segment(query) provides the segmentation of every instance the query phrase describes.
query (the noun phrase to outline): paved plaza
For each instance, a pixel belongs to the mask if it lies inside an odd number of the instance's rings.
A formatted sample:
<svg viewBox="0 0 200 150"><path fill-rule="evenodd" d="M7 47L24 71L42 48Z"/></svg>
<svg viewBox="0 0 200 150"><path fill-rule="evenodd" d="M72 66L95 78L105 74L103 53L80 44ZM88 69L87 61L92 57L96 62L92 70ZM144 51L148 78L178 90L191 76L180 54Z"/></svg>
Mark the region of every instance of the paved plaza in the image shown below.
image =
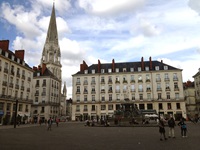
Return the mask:
<svg viewBox="0 0 200 150"><path fill-rule="evenodd" d="M185 150L200 150L200 124L195 124L188 122L188 138L182 138L180 134L180 128L176 126L175 130L176 138L174 139L169 139L166 141L160 141L159 138L158 127L85 127L83 122L67 122L65 123L61 123L58 128L54 123L51 131L47 131L47 127L44 125L25 125L17 126L14 130L13 126L6 127L4 126L0 126L0 150L132 150ZM168 131L168 127L166 127L166 131Z"/></svg>

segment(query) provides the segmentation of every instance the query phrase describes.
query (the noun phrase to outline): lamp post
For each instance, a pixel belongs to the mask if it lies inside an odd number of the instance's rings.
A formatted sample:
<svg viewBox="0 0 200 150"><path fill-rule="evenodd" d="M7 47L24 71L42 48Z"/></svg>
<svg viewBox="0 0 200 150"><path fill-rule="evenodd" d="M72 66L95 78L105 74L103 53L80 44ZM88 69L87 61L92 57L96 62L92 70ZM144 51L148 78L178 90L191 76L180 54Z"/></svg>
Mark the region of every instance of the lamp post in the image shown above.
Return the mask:
<svg viewBox="0 0 200 150"><path fill-rule="evenodd" d="M15 111L14 124L14 128L16 128L17 116L18 103L18 100L16 98L16 104Z"/></svg>

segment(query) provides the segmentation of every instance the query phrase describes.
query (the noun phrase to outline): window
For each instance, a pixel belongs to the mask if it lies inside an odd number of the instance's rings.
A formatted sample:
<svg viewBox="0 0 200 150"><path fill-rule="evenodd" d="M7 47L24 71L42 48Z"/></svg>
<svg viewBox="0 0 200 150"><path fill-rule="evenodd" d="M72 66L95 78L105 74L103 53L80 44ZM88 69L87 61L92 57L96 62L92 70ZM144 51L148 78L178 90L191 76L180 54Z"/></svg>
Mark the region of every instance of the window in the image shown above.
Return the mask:
<svg viewBox="0 0 200 150"><path fill-rule="evenodd" d="M84 105L84 110L82 111L87 111L88 109L87 110L87 105Z"/></svg>
<svg viewBox="0 0 200 150"><path fill-rule="evenodd" d="M147 99L150 100L151 100L151 93L147 93Z"/></svg>
<svg viewBox="0 0 200 150"><path fill-rule="evenodd" d="M11 105L12 104L8 103L7 104L6 110L9 111L11 110Z"/></svg>
<svg viewBox="0 0 200 150"><path fill-rule="evenodd" d="M149 67L147 65L145 68L146 71L149 71Z"/></svg>
<svg viewBox="0 0 200 150"><path fill-rule="evenodd" d="M176 82L174 82L174 89L178 89L178 83Z"/></svg>
<svg viewBox="0 0 200 150"><path fill-rule="evenodd" d="M23 108L21 107L24 105L20 104L19 105L18 111L22 111Z"/></svg>
<svg viewBox="0 0 200 150"><path fill-rule="evenodd" d="M84 70L84 74L88 74L88 70Z"/></svg>
<svg viewBox="0 0 200 150"><path fill-rule="evenodd" d="M181 103L176 103L176 107L177 109L181 109L180 104Z"/></svg>
<svg viewBox="0 0 200 150"><path fill-rule="evenodd" d="M138 88L139 92L141 92L143 91L143 87L142 84L139 84L139 90Z"/></svg>
<svg viewBox="0 0 200 150"><path fill-rule="evenodd" d="M118 72L119 72L119 68L116 68L115 71Z"/></svg>
<svg viewBox="0 0 200 150"><path fill-rule="evenodd" d="M138 71L141 71L141 67L138 67Z"/></svg>
<svg viewBox="0 0 200 150"><path fill-rule="evenodd" d="M139 99L142 100L143 100L143 94L139 94Z"/></svg>
<svg viewBox="0 0 200 150"><path fill-rule="evenodd" d="M159 82L161 81L160 74L156 74L156 81Z"/></svg>
<svg viewBox="0 0 200 150"><path fill-rule="evenodd" d="M169 81L169 77L168 73L165 73L165 80L168 81Z"/></svg>
<svg viewBox="0 0 200 150"><path fill-rule="evenodd" d="M144 110L145 109L144 104L139 104L139 108L140 110Z"/></svg>
<svg viewBox="0 0 200 150"><path fill-rule="evenodd" d="M168 110L173 109L171 107L171 103L167 103L167 106Z"/></svg>
<svg viewBox="0 0 200 150"><path fill-rule="evenodd" d="M79 84L80 84L80 78L77 78L77 79L76 83Z"/></svg>
<svg viewBox="0 0 200 150"><path fill-rule="evenodd" d="M138 82L142 82L142 76L140 74L138 77Z"/></svg>
<svg viewBox="0 0 200 150"><path fill-rule="evenodd" d="M92 105L92 111L95 111L95 105Z"/></svg>
<svg viewBox="0 0 200 150"><path fill-rule="evenodd" d="M108 105L108 110L113 110L113 105Z"/></svg>
<svg viewBox="0 0 200 150"><path fill-rule="evenodd" d="M166 95L168 100L170 99L170 93L166 93L168 94Z"/></svg>
<svg viewBox="0 0 200 150"><path fill-rule="evenodd" d="M158 93L158 100L162 99L162 97L161 93Z"/></svg>
<svg viewBox="0 0 200 150"><path fill-rule="evenodd" d="M105 70L103 69L101 69L101 73L105 73Z"/></svg>
<svg viewBox="0 0 200 150"><path fill-rule="evenodd" d="M123 76L123 83L127 83L126 76Z"/></svg>
<svg viewBox="0 0 200 150"><path fill-rule="evenodd" d="M135 94L132 94L132 100L135 100Z"/></svg>
<svg viewBox="0 0 200 150"><path fill-rule="evenodd" d="M101 87L101 92L105 92L105 88L103 84Z"/></svg>
<svg viewBox="0 0 200 150"><path fill-rule="evenodd" d="M159 83L157 83L157 91L161 91L161 84Z"/></svg>
<svg viewBox="0 0 200 150"><path fill-rule="evenodd" d="M77 95L77 102L80 102L80 95Z"/></svg>
<svg viewBox="0 0 200 150"><path fill-rule="evenodd" d="M119 83L120 81L119 76L116 76L116 83Z"/></svg>
<svg viewBox="0 0 200 150"><path fill-rule="evenodd" d="M123 72L126 72L126 68L123 68Z"/></svg>
<svg viewBox="0 0 200 150"><path fill-rule="evenodd" d="M84 102L87 102L87 95L84 95Z"/></svg>
<svg viewBox="0 0 200 150"><path fill-rule="evenodd" d="M173 80L177 80L176 81L178 80L177 73L174 73L173 76Z"/></svg>
<svg viewBox="0 0 200 150"><path fill-rule="evenodd" d="M4 103L0 102L0 110L4 110ZM15 110L14 107L13 110ZM13 106L14 106L14 105L13 104Z"/></svg>
<svg viewBox="0 0 200 150"><path fill-rule="evenodd" d="M130 71L133 72L134 72L134 68L130 68Z"/></svg>
<svg viewBox="0 0 200 150"><path fill-rule="evenodd" d="M92 82L90 83L95 84L95 77L92 77Z"/></svg>
<svg viewBox="0 0 200 150"><path fill-rule="evenodd" d="M108 69L108 73L112 73L112 69Z"/></svg>
<svg viewBox="0 0 200 150"><path fill-rule="evenodd" d="M178 100L179 98L179 93L175 93L175 99Z"/></svg>
<svg viewBox="0 0 200 150"><path fill-rule="evenodd" d="M148 110L152 110L153 109L153 105L151 104L147 104L147 108Z"/></svg>
<svg viewBox="0 0 200 150"><path fill-rule="evenodd" d="M166 90L170 90L169 83L170 82L166 82Z"/></svg>
<svg viewBox="0 0 200 150"><path fill-rule="evenodd" d="M108 83L112 83L112 76L109 76L108 79Z"/></svg>
<svg viewBox="0 0 200 150"><path fill-rule="evenodd" d="M101 105L101 110L106 110L106 105Z"/></svg>
<svg viewBox="0 0 200 150"><path fill-rule="evenodd" d="M168 66L164 66L164 70L168 70Z"/></svg>
<svg viewBox="0 0 200 150"><path fill-rule="evenodd" d="M132 82L136 81L134 79L134 75L131 75L131 82Z"/></svg>
<svg viewBox="0 0 200 150"><path fill-rule="evenodd" d="M79 112L80 110L80 105L76 105L76 112Z"/></svg>
<svg viewBox="0 0 200 150"><path fill-rule="evenodd" d="M160 105L158 107L160 111L161 109L162 111L163 107L162 103L157 104Z"/></svg>
<svg viewBox="0 0 200 150"><path fill-rule="evenodd" d="M127 92L127 85L124 85L123 88L123 92Z"/></svg>
<svg viewBox="0 0 200 150"><path fill-rule="evenodd" d="M95 95L92 95L92 102L95 102Z"/></svg>
<svg viewBox="0 0 200 150"><path fill-rule="evenodd" d="M109 94L109 101L112 101L112 94Z"/></svg>
<svg viewBox="0 0 200 150"><path fill-rule="evenodd" d="M87 86L84 86L84 92L85 94L88 93Z"/></svg>
<svg viewBox="0 0 200 150"><path fill-rule="evenodd" d="M118 100L120 100L120 95L118 93L116 96L117 101Z"/></svg>
<svg viewBox="0 0 200 150"><path fill-rule="evenodd" d="M116 85L116 93L119 93L120 91L120 86L118 85Z"/></svg>
<svg viewBox="0 0 200 150"><path fill-rule="evenodd" d="M155 70L159 70L159 66L155 66Z"/></svg>
<svg viewBox="0 0 200 150"><path fill-rule="evenodd" d="M95 93L95 86L92 86L92 93Z"/></svg>
<svg viewBox="0 0 200 150"><path fill-rule="evenodd" d="M104 83L105 82L104 77L101 77L101 83Z"/></svg>
<svg viewBox="0 0 200 150"><path fill-rule="evenodd" d="M131 87L131 92L134 92L135 90L135 85L132 84Z"/></svg>
<svg viewBox="0 0 200 150"><path fill-rule="evenodd" d="M84 77L84 84L88 84L87 77Z"/></svg>
<svg viewBox="0 0 200 150"><path fill-rule="evenodd" d="M105 101L105 95L102 95L101 97L101 101Z"/></svg>
<svg viewBox="0 0 200 150"><path fill-rule="evenodd" d="M77 86L77 93L80 93L80 86Z"/></svg>
<svg viewBox="0 0 200 150"><path fill-rule="evenodd" d="M92 74L95 74L95 69L93 69L92 72Z"/></svg>
<svg viewBox="0 0 200 150"><path fill-rule="evenodd" d="M109 91L107 92L112 92L112 85L109 85L108 89L109 87Z"/></svg>

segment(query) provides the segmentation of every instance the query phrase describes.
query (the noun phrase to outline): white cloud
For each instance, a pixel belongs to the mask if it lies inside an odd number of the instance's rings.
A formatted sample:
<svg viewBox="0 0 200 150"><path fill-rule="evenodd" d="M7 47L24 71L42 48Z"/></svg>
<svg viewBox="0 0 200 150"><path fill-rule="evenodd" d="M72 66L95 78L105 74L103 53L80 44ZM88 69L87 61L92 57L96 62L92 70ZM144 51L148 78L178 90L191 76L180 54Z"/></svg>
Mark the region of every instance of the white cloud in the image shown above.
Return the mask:
<svg viewBox="0 0 200 150"><path fill-rule="evenodd" d="M128 12L136 10L144 5L146 0L112 0L79 0L78 2L79 6L85 10L87 12L98 15L116 15L121 13Z"/></svg>
<svg viewBox="0 0 200 150"><path fill-rule="evenodd" d="M189 0L188 4L191 8L192 9L198 13L199 13L200 16L200 1L198 0Z"/></svg>

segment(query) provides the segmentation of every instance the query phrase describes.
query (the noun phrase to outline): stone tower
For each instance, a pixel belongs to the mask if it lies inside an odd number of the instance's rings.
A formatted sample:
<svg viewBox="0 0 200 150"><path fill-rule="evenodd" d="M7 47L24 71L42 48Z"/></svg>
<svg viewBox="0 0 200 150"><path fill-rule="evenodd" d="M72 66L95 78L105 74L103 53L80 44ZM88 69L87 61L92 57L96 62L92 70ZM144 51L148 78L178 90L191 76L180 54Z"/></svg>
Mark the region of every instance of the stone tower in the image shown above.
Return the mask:
<svg viewBox="0 0 200 150"><path fill-rule="evenodd" d="M47 34L46 39L43 50L42 54L41 63L41 67L42 65L42 64L46 64L46 66L60 81L62 78L62 74L61 70L62 66L60 60L61 62L61 56L59 44L58 39L58 35L57 30L56 19L54 3L53 6L50 21Z"/></svg>

